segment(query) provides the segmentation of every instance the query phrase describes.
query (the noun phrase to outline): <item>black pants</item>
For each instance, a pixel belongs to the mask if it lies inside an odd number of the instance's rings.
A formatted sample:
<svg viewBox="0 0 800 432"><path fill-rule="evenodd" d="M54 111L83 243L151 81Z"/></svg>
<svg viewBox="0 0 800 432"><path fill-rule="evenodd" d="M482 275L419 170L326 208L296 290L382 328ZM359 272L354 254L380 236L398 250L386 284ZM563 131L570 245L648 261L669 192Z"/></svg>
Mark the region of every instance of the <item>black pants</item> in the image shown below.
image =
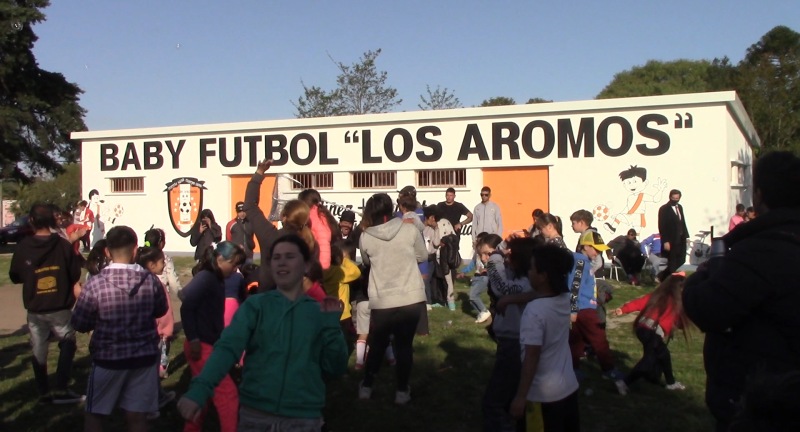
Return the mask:
<svg viewBox="0 0 800 432"><path fill-rule="evenodd" d="M528 409L533 408L536 404L540 405L541 412L541 416L537 416L535 412L526 413L526 420L534 426L528 430L541 430L545 432L580 432L580 427L578 401L578 390L561 400L553 402L546 402L536 403L528 402Z"/></svg>
<svg viewBox="0 0 800 432"><path fill-rule="evenodd" d="M521 366L520 344L519 339L498 337L495 364L486 389L482 404L482 408L484 419L484 432L502 432L525 431L525 421L519 421L515 422L509 412L510 404L514 397L520 380Z"/></svg>
<svg viewBox="0 0 800 432"><path fill-rule="evenodd" d="M640 378L644 378L651 382L658 383L660 379L660 376L663 372L667 385L675 383L671 361L671 356L667 346L664 341L654 330L641 326L637 326L635 332L643 347L643 355L642 357L625 379L626 384L631 384Z"/></svg>
<svg viewBox="0 0 800 432"><path fill-rule="evenodd" d="M674 272L684 264L686 260L686 238L676 242L670 242L670 249L668 253L668 260L666 272L670 274Z"/></svg>
<svg viewBox="0 0 800 432"><path fill-rule="evenodd" d="M425 301L405 306L386 309L372 309L370 329L367 342L369 346L370 353L367 357L365 365L365 376L363 382L364 387L372 387L375 377L379 371L383 360L383 354L390 342L390 336L394 334L394 351L397 364L395 368L397 385L397 391L408 391L411 370L413 365L413 340L421 314L425 312Z"/></svg>

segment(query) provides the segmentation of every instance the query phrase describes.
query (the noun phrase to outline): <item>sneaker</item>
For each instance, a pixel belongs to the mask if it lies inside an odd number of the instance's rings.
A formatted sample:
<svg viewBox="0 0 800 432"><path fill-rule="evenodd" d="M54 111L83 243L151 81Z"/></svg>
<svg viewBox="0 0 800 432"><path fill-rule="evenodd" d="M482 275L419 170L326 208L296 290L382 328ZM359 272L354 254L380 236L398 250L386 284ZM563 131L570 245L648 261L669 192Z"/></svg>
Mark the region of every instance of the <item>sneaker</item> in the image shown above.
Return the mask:
<svg viewBox="0 0 800 432"><path fill-rule="evenodd" d="M355 365L355 370L360 370L364 369L364 363L360 363L356 362Z"/></svg>
<svg viewBox="0 0 800 432"><path fill-rule="evenodd" d="M174 400L175 400L176 396L176 392L174 391L168 391L159 394L158 408L160 409L162 408Z"/></svg>
<svg viewBox="0 0 800 432"><path fill-rule="evenodd" d="M491 313L488 311L481 311L477 316L477 320L476 318L475 323L482 323L486 321L491 317Z"/></svg>
<svg viewBox="0 0 800 432"><path fill-rule="evenodd" d="M64 404L70 404L83 402L86 398L85 395L80 395L73 392L69 390L65 390L51 394L52 403L57 405Z"/></svg>
<svg viewBox="0 0 800 432"><path fill-rule="evenodd" d="M620 395L625 396L628 394L629 389L624 380L615 380L614 383Z"/></svg>
<svg viewBox="0 0 800 432"><path fill-rule="evenodd" d="M432 306L431 304L427 304L426 306L426 310L429 311L431 311L433 307Z"/></svg>
<svg viewBox="0 0 800 432"><path fill-rule="evenodd" d="M372 388L363 386L363 382L359 384L358 398L362 400L369 400L371 397L372 392Z"/></svg>
<svg viewBox="0 0 800 432"><path fill-rule="evenodd" d="M669 384L664 387L669 390L684 390L687 388L681 383L676 381L672 384Z"/></svg>
<svg viewBox="0 0 800 432"><path fill-rule="evenodd" d="M450 311L455 311L456 309L456 303L454 302L448 302L448 307Z"/></svg>
<svg viewBox="0 0 800 432"><path fill-rule="evenodd" d="M403 392L399 391L396 392L395 400L395 404L401 405L405 405L407 403L411 400L410 393L410 386L408 390L408 391Z"/></svg>

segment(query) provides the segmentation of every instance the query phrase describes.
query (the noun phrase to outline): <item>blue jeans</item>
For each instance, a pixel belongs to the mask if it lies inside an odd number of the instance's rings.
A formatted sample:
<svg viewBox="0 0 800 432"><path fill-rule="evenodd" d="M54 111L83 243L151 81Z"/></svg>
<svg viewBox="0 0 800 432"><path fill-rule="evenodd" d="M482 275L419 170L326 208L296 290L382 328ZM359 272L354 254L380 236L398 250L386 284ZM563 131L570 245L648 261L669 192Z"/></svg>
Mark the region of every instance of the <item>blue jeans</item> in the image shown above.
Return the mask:
<svg viewBox="0 0 800 432"><path fill-rule="evenodd" d="M474 309L478 312L482 312L487 311L487 309L481 298L481 294L485 293L488 289L488 276L474 276L471 281L469 299Z"/></svg>

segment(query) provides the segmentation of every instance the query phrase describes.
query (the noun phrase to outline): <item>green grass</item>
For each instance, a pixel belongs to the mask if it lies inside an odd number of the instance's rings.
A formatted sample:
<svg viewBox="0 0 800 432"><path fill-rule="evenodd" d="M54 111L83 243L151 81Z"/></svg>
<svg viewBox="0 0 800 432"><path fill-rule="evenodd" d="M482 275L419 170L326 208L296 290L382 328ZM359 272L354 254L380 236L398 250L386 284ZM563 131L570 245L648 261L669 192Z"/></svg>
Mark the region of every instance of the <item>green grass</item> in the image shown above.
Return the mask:
<svg viewBox="0 0 800 432"><path fill-rule="evenodd" d="M486 335L484 325L475 324L467 299L467 285L457 284L458 298L461 309L455 312L440 308L430 312L430 336L415 338L415 364L412 376L412 402L403 408L393 405L394 378L391 367L383 367L374 388L373 401L357 400L357 386L362 374L351 369L345 376L329 384L326 420L333 431L387 431L430 430L447 432L482 430L481 399L493 365L494 345ZM627 397L618 396L611 381L601 378L595 362L585 362L582 366L589 376L581 388L580 407L582 431L617 431L670 430L692 431L712 429L712 421L703 403L705 377L702 366L702 334L696 331L688 344L680 337L670 344L676 378L688 386L686 392L671 392L645 382L636 383ZM82 410L75 406L37 405L30 363L30 351L26 336L4 336L0 341L0 430L18 431L77 430L82 429ZM622 371L628 371L641 356L641 346L633 334L629 317L609 319L609 341ZM190 379L182 353L183 338L180 334L172 346L171 376L162 383L164 387L180 393L185 390ZM88 336L80 335L74 370L74 389L84 389L90 362L87 349ZM162 410L161 418L151 423L152 430L177 431L183 426L174 404ZM609 307L613 308L647 291L615 283L617 287ZM187 280L191 258L175 258L183 280ZM50 359L51 374L55 371L57 346L52 343ZM212 413L204 430L219 430ZM115 419L107 430L118 430L123 427L121 420ZM0 257L0 271L5 260ZM590 387L592 395L585 394Z"/></svg>

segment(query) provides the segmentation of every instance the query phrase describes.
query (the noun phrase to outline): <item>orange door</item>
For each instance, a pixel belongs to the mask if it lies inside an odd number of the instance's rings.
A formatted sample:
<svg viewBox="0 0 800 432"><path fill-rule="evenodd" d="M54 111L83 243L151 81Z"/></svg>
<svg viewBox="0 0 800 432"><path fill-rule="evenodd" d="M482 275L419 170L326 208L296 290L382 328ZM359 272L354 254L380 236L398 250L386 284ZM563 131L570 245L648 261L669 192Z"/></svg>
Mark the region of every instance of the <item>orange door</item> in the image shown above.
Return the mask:
<svg viewBox="0 0 800 432"><path fill-rule="evenodd" d="M228 222L234 218L236 213L235 208L236 203L240 201L244 201L246 187L252 175L237 175L230 177L231 183L231 196L230 215L224 223L223 228ZM272 195L275 179L275 175L266 175L261 186L259 204L259 206L268 218L272 203ZM257 240L255 252L260 252Z"/></svg>
<svg viewBox="0 0 800 432"><path fill-rule="evenodd" d="M539 167L487 168L482 170L483 174L483 185L492 188L492 200L499 205L503 219L504 237L517 230L527 229L533 223L531 215L536 208L549 212L549 166L543 166Z"/></svg>

